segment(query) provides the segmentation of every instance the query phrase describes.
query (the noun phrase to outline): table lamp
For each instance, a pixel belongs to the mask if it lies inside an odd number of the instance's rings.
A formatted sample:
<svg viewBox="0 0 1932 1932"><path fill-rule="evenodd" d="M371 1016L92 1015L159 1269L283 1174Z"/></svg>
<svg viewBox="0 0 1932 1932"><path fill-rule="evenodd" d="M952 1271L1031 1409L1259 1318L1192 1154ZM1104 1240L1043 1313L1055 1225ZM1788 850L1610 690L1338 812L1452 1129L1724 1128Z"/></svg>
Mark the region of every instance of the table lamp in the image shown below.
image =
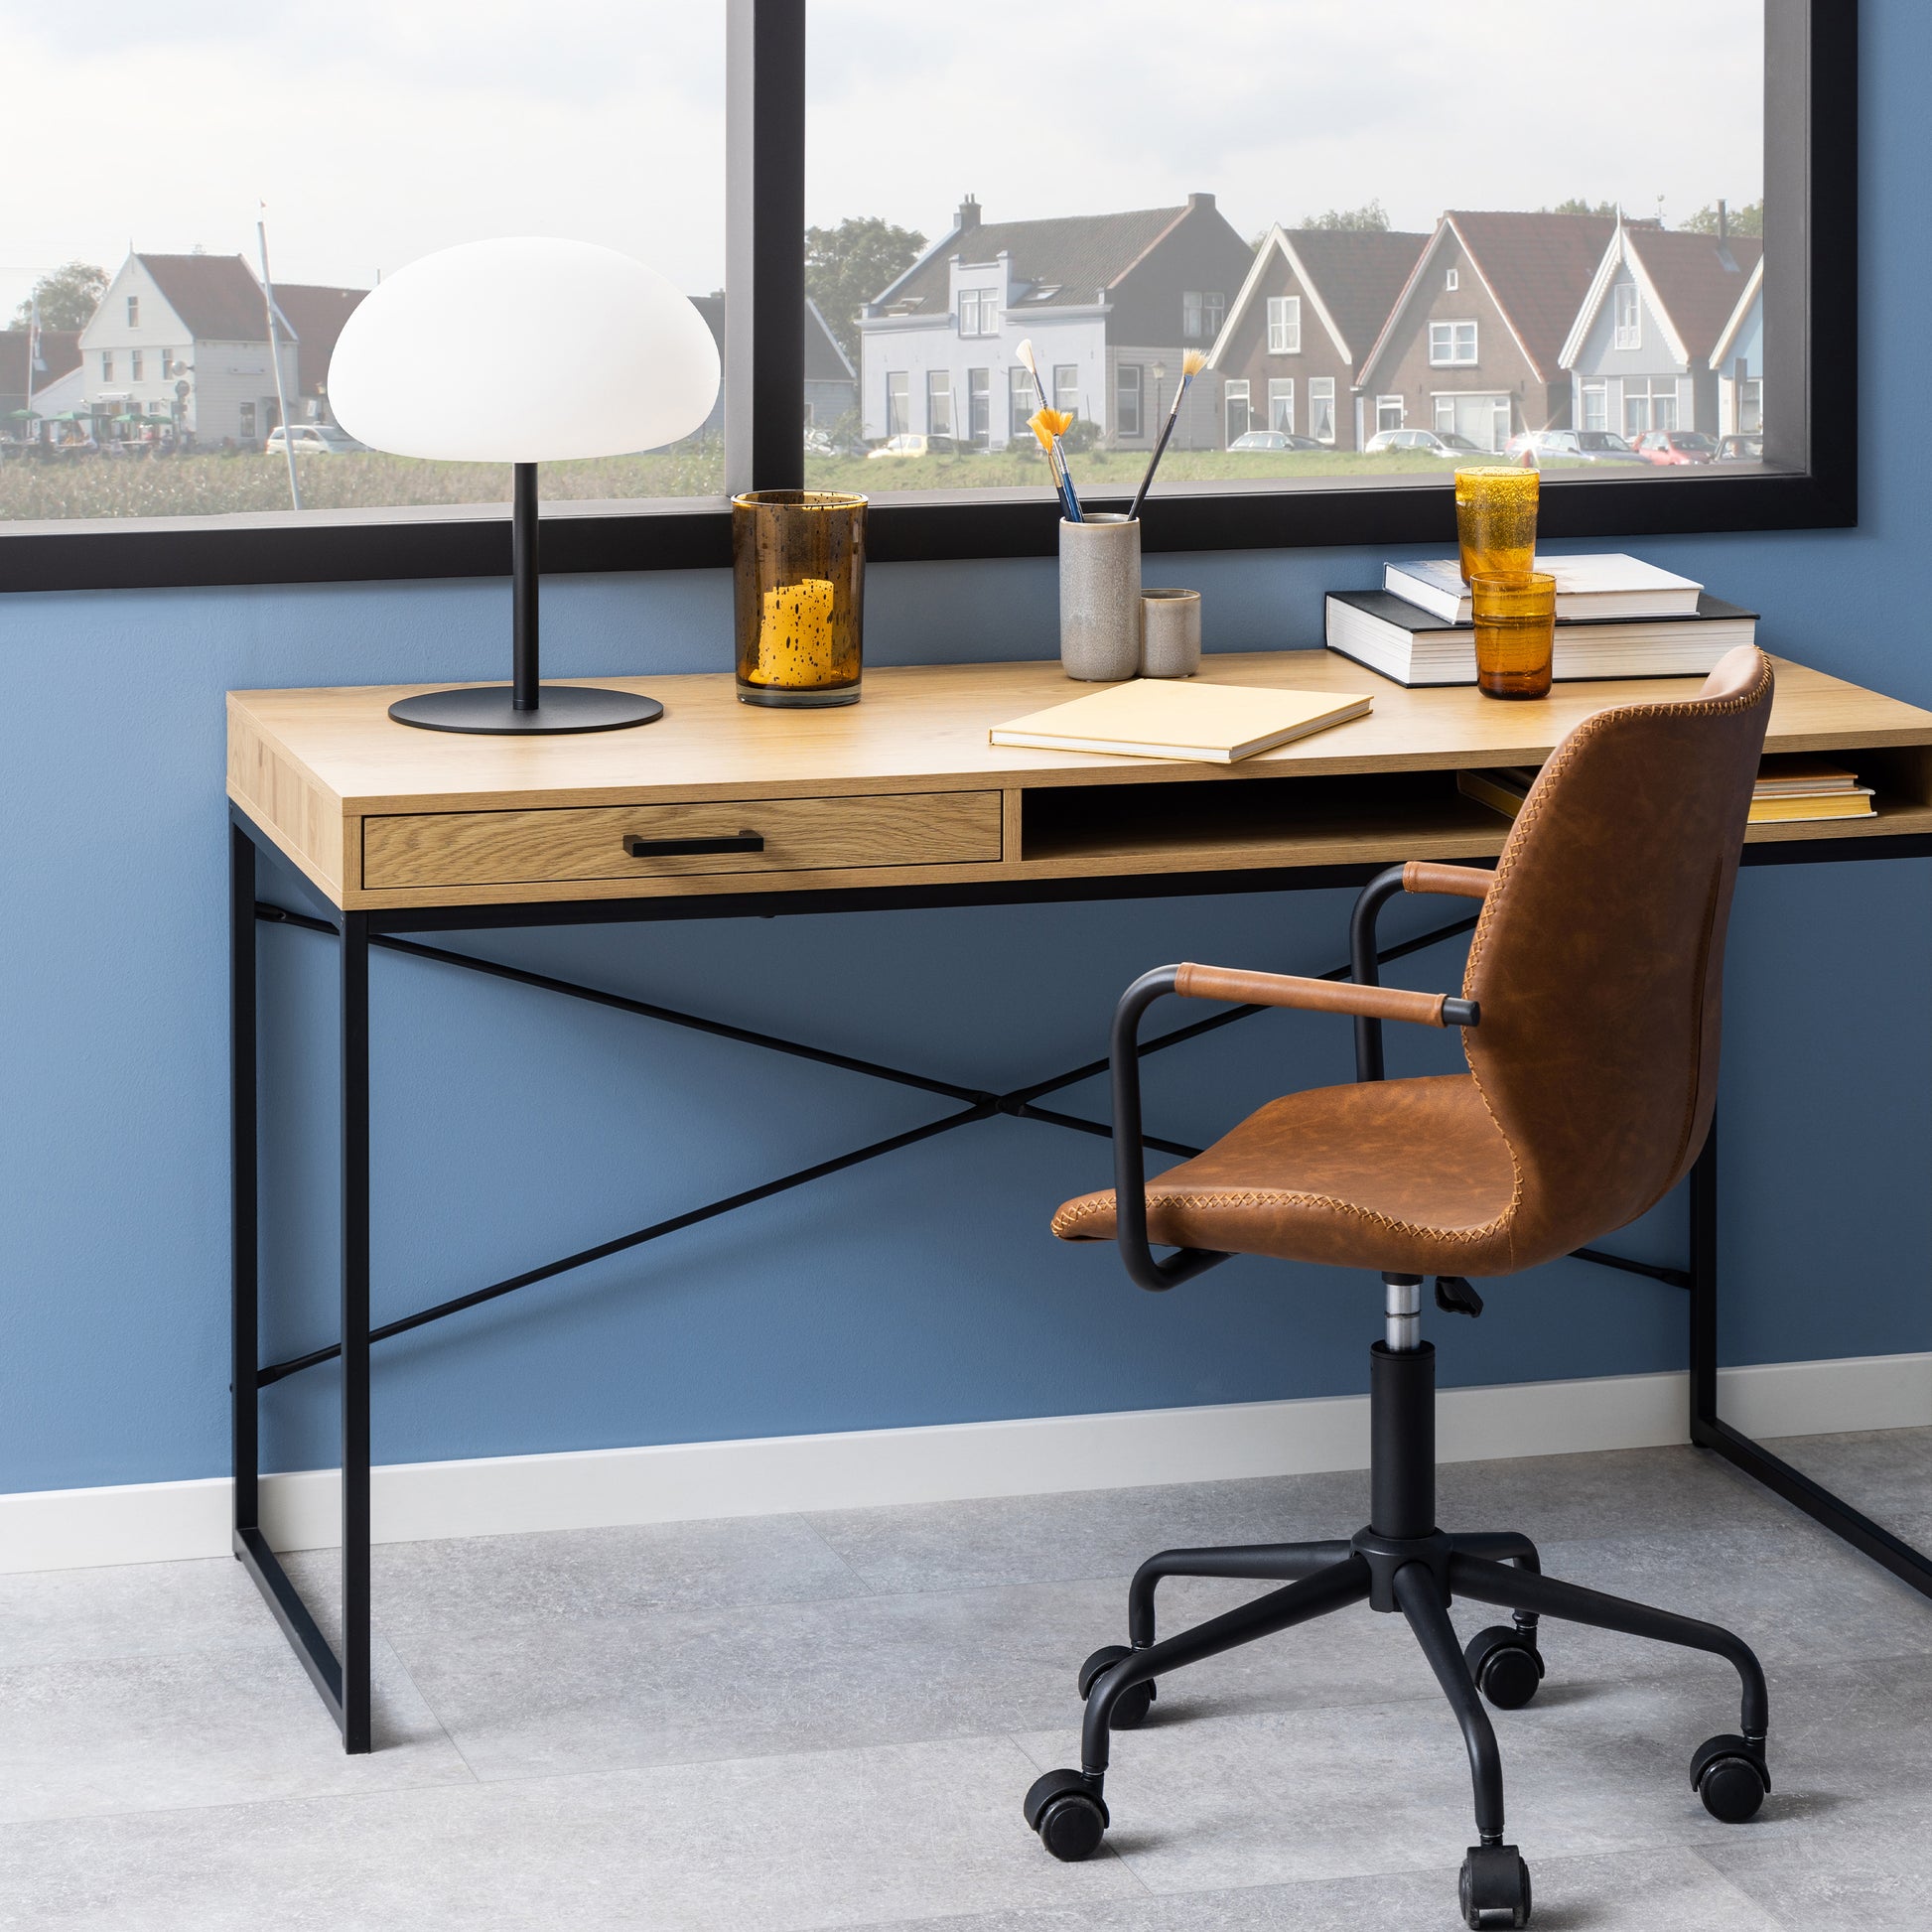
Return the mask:
<svg viewBox="0 0 1932 1932"><path fill-rule="evenodd" d="M389 712L399 723L442 731L519 735L610 730L644 724L663 715L660 702L631 692L539 682L537 464L632 453L674 443L702 427L718 394L721 364L711 332L689 300L665 277L615 250L584 242L532 237L472 242L422 257L376 287L352 312L334 349L328 381L330 405L344 430L373 449L422 459L512 464L513 659L512 684L439 690L400 700Z"/></svg>

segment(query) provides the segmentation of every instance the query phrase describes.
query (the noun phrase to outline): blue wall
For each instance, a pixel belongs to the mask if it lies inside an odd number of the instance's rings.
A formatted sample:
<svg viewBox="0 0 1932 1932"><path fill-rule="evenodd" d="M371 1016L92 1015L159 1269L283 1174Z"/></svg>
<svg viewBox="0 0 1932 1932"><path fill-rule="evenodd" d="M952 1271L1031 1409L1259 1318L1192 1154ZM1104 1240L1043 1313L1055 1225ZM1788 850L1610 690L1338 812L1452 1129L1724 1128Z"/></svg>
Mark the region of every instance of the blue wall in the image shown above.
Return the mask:
<svg viewBox="0 0 1932 1932"><path fill-rule="evenodd" d="M226 1180L221 693L227 688L494 676L507 615L499 583L21 597L0 604L0 672L26 700L0 763L5 820L0 998L0 1490L209 1475L225 1471ZM1109 1250L1063 1249L1044 1234L1053 1204L1104 1179L1105 1144L1025 1122L982 1124L385 1346L378 1360L376 1457L399 1460L1344 1392L1359 1387L1375 1293L1353 1277L1242 1261L1167 1298L1132 1291ZM378 956L374 999L378 1319L935 1116L947 1103L397 956ZM1754 1361L1932 1347L1927 1151L1932 1145L1931 877L1924 861L1746 873L1732 929L1723 1122L1727 1359ZM1182 954L1316 971L1338 958L1345 898L1327 894L476 936L473 948L975 1085L1014 1086L1101 1052L1111 998L1135 971ZM1932 150L1914 94L1932 60L1932 14L1895 0L1865 7L1863 525L1857 532L1675 540L1640 547L1763 612L1766 646L1928 705L1932 670L1921 644L1927 483L1919 339L1931 297L1919 190ZM279 1122L266 1154L270 1354L332 1337L331 947L305 933L266 931L266 1090ZM1683 1362L1683 1303L1675 1291L1566 1263L1494 1287L1491 1316L1444 1334L1446 1381L1478 1382L1645 1370ZM559 675L722 669L729 659L729 583L718 573L554 581L545 594L549 666ZM875 663L1051 654L1052 566L1026 562L887 567L873 573L868 646ZM1205 1140L1238 1111L1294 1084L1346 1076L1344 1027L1274 1014L1153 1062L1149 1116L1159 1132ZM1309 551L1176 559L1158 574L1201 586L1214 649L1314 644L1323 589L1371 584L1378 556ZM282 1467L333 1461L335 1383L326 1369L276 1389L265 1404L268 1459ZM1674 1199L1618 1241L1662 1260L1682 1254L1684 1212ZM1446 949L1411 962L1411 984L1448 984L1460 962ZM1097 1084L1059 1103L1100 1113ZM1417 1067L1446 1043L1401 1041Z"/></svg>

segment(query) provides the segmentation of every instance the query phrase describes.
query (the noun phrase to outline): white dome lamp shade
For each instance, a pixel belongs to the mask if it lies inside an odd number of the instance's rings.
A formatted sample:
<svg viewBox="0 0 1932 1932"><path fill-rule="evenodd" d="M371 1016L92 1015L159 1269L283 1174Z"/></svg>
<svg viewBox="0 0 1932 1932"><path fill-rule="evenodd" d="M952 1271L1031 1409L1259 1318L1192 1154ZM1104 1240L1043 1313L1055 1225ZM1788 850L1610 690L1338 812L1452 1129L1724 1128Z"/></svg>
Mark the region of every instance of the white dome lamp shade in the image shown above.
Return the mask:
<svg viewBox="0 0 1932 1932"><path fill-rule="evenodd" d="M711 331L688 299L665 277L615 250L579 241L533 237L472 242L421 258L377 286L353 311L334 349L328 379L331 408L345 431L374 449L422 459L512 464L513 683L425 693L390 707L397 722L444 731L524 734L610 730L648 722L662 715L662 704L636 693L540 683L537 610L538 463L632 453L676 442L702 427L718 395L721 365Z"/></svg>

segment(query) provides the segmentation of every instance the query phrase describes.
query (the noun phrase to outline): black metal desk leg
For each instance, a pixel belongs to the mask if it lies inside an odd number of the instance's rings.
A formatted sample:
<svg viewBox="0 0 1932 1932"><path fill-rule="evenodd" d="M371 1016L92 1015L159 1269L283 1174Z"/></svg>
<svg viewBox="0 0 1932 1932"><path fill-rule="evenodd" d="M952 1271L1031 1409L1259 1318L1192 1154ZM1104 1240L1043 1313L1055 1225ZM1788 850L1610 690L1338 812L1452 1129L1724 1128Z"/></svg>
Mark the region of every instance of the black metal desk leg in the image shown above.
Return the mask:
<svg viewBox="0 0 1932 1932"><path fill-rule="evenodd" d="M246 830L230 824L231 1284L231 1454L234 1539L259 1529L258 1350L257 935L255 847Z"/></svg>
<svg viewBox="0 0 1932 1932"><path fill-rule="evenodd" d="M370 1284L368 971L367 915L348 911L343 915L341 944L342 1169L341 1335L342 1339L342 1729L346 1753L370 1751Z"/></svg>

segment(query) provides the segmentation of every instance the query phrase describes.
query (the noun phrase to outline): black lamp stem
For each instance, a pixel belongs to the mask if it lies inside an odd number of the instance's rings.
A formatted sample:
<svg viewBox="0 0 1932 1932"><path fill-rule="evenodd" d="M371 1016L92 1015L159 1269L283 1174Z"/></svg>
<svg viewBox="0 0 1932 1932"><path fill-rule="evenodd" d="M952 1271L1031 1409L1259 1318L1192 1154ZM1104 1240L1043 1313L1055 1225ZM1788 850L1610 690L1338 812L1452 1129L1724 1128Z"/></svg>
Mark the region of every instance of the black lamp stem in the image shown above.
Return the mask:
<svg viewBox="0 0 1932 1932"><path fill-rule="evenodd" d="M537 465L519 462L513 466L512 560L513 577L513 709L518 712L536 711L539 706L538 544L539 518Z"/></svg>

